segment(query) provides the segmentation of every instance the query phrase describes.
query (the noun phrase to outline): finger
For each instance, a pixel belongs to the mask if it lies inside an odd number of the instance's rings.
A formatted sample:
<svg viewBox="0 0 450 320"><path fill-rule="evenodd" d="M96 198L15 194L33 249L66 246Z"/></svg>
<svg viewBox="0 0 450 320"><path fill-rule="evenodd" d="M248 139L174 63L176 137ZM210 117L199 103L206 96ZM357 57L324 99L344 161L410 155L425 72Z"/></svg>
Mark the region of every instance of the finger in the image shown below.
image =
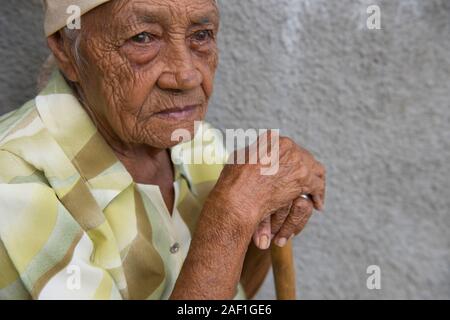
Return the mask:
<svg viewBox="0 0 450 320"><path fill-rule="evenodd" d="M311 201L305 201L305 199L300 199L294 203L298 209L300 207L299 211L304 212L301 216L300 222L297 225L297 226L294 231L294 235L298 235L305 227L311 217L313 213L313 207L311 203Z"/></svg>
<svg viewBox="0 0 450 320"><path fill-rule="evenodd" d="M324 180L316 175L307 165L302 164L298 167L298 171L297 173L299 178L298 181L300 187L298 191L301 194L310 195L315 209L321 211L323 208L323 202L321 197L324 185Z"/></svg>
<svg viewBox="0 0 450 320"><path fill-rule="evenodd" d="M276 211L275 213L271 215L271 234L273 235L277 234L282 226L286 219L289 214L290 210L292 204L290 205L282 208Z"/></svg>
<svg viewBox="0 0 450 320"><path fill-rule="evenodd" d="M316 161L314 165L314 170L313 170L316 175L321 178L325 178L326 174L326 170L324 166L321 162L317 161Z"/></svg>
<svg viewBox="0 0 450 320"><path fill-rule="evenodd" d="M320 197L322 205L322 209L325 201L326 181L326 170L322 163L321 163L318 161L316 161L314 168L314 172L320 179L321 184L320 188L321 192Z"/></svg>
<svg viewBox="0 0 450 320"><path fill-rule="evenodd" d="M315 209L319 211L323 211L324 205L324 200L326 183L324 179L317 176L314 176L311 181L312 190L310 194L312 198L314 206Z"/></svg>
<svg viewBox="0 0 450 320"><path fill-rule="evenodd" d="M322 186L321 184L320 190L321 188L321 193L320 195L322 206L323 207L325 201L326 181L326 169L322 163L318 161L316 161L314 168L314 172L321 180Z"/></svg>
<svg viewBox="0 0 450 320"><path fill-rule="evenodd" d="M282 247L287 243L287 241L292 235L297 234L304 228L307 222L312 214L313 210L313 205L311 201L302 198L298 198L294 203L291 209L290 213L286 219L280 230L276 235L274 239L274 242L277 246Z"/></svg>
<svg viewBox="0 0 450 320"><path fill-rule="evenodd" d="M323 185L323 186L319 194L321 205L321 210L319 211L323 211L324 210L325 202L325 196L326 188L325 181Z"/></svg>
<svg viewBox="0 0 450 320"><path fill-rule="evenodd" d="M266 218L259 224L259 225L253 236L253 239L255 246L262 250L266 250L270 247L271 237L271 220L270 216Z"/></svg>

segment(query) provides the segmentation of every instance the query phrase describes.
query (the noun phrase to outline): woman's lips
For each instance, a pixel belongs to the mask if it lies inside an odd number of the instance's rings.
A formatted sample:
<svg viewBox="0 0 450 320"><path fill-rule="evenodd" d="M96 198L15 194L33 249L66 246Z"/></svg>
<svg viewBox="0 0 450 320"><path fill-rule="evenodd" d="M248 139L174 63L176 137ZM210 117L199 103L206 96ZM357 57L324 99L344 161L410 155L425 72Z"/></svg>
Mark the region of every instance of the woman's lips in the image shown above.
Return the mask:
<svg viewBox="0 0 450 320"><path fill-rule="evenodd" d="M196 113L197 109L200 105L190 105L180 108L175 108L163 111L155 114L157 117L170 120L185 120L192 118Z"/></svg>

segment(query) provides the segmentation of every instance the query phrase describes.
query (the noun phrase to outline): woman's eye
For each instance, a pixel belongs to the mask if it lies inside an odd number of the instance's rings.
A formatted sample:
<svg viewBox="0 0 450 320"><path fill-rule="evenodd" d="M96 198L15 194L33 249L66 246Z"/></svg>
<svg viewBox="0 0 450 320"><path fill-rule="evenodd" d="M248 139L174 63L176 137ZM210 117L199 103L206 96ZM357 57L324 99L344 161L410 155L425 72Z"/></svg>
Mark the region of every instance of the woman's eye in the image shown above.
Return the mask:
<svg viewBox="0 0 450 320"><path fill-rule="evenodd" d="M213 38L213 32L210 30L201 30L203 31L199 31L195 33L194 32L193 38L195 41L202 42L208 41L208 40Z"/></svg>
<svg viewBox="0 0 450 320"><path fill-rule="evenodd" d="M141 32L143 33L138 34L131 38L132 41L136 43L143 44L149 43L153 41L154 39L154 37L150 34L146 32Z"/></svg>

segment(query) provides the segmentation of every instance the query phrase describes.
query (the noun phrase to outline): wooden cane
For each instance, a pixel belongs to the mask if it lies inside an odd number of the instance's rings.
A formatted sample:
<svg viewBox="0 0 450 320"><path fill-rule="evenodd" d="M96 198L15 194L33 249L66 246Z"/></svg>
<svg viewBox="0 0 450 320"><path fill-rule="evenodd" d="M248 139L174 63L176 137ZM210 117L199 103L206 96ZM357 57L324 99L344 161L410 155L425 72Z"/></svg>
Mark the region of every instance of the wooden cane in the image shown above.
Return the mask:
<svg viewBox="0 0 450 320"><path fill-rule="evenodd" d="M271 250L271 254L272 262L276 293L277 300L296 300L296 287L294 263L293 253L292 240L289 240L286 245L281 248L272 243Z"/></svg>

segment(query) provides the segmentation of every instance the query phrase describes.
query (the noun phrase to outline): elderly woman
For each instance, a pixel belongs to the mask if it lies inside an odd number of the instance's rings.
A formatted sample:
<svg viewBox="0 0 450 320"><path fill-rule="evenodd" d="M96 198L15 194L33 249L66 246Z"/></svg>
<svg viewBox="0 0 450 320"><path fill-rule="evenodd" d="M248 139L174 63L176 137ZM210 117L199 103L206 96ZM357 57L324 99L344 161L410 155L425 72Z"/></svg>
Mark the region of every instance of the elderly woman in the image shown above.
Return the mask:
<svg viewBox="0 0 450 320"><path fill-rule="evenodd" d="M284 136L279 141L279 170L272 175L261 175L260 164L234 164L218 165L179 163L172 158L182 149L190 149L197 138L193 121L204 121L218 60L217 39L219 20L217 4L212 0L46 0L45 28L49 46L57 65L46 86L35 99L0 119L0 299L218 299L251 298L259 288L270 266L269 245L284 246L290 237L300 232L314 209L321 210L324 199L324 168L309 153ZM65 24L71 19L67 9L70 4L78 5L82 16L79 30L68 28ZM172 140L172 133L181 129L191 132L194 140L181 143ZM309 194L309 200L299 196Z"/></svg>

